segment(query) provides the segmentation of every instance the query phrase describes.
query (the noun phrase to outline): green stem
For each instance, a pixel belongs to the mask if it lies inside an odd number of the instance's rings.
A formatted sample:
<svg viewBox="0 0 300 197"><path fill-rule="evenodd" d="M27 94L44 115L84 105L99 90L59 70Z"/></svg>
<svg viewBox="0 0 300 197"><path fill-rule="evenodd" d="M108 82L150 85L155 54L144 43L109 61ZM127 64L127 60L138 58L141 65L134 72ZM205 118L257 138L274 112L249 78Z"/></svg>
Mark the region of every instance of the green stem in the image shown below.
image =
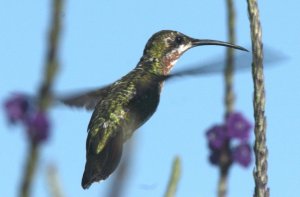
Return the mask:
<svg viewBox="0 0 300 197"><path fill-rule="evenodd" d="M63 4L63 0L53 0L52 15L52 21L49 32L48 41L48 45L45 64L44 77L39 90L39 106L40 110L45 111L47 111L46 110L50 104L51 100L51 95L52 87L58 68L58 53L60 36L61 28L61 19Z"/></svg>
<svg viewBox="0 0 300 197"><path fill-rule="evenodd" d="M21 189L20 194L19 196L24 197L28 197L30 196L31 188L32 181L34 177L37 165L39 153L39 150L38 146L40 146L36 143L31 143L31 145L29 148L25 167L22 181L21 185Z"/></svg>
<svg viewBox="0 0 300 197"><path fill-rule="evenodd" d="M225 80L225 102L226 112L225 114L226 116L233 111L234 107L234 100L233 81L234 61L234 50L231 48L227 48L226 53L226 65L224 74ZM226 0L227 10L228 35L228 42L235 44L235 11L234 7L233 0Z"/></svg>
<svg viewBox="0 0 300 197"><path fill-rule="evenodd" d="M224 171L220 170L221 171L220 173L220 177L218 185L218 197L226 197L227 195L227 187L228 183L227 185L228 179L227 180L228 176L228 171Z"/></svg>
<svg viewBox="0 0 300 197"><path fill-rule="evenodd" d="M49 166L47 170L47 179L51 196L54 197L62 197L64 196L62 190L57 170L55 166Z"/></svg>
<svg viewBox="0 0 300 197"><path fill-rule="evenodd" d="M269 197L269 188L267 187L268 179L267 168L268 164L267 162L267 158L266 133L266 128L265 105L265 89L264 85L263 62L263 56L262 33L261 26L259 16L259 11L258 6L256 0L247 0L248 4L248 10L250 21L251 34L252 44L253 62L252 67L252 73L254 85L254 110L255 126L254 130L255 134L255 143L254 147L255 157L255 161L256 167L254 171L255 190L254 195L256 197Z"/></svg>
<svg viewBox="0 0 300 197"><path fill-rule="evenodd" d="M44 77L39 90L39 95L38 106L41 111L46 111L50 103L51 97L51 92L52 86L56 73L58 66L57 54L58 54L60 32L62 7L63 1L61 0L53 0L52 15L52 22L50 26L50 30L48 40L48 49L45 64L45 70ZM20 192L20 196L27 197L31 196L30 193L35 172L38 165L39 151L39 144L31 140L30 143L30 147L28 153L26 164L24 171L24 175L21 184Z"/></svg>
<svg viewBox="0 0 300 197"><path fill-rule="evenodd" d="M171 177L170 177L168 185L167 190L164 196L167 197L173 197L175 196L178 184L181 172L181 167L180 158L178 157L176 157L173 162Z"/></svg>
<svg viewBox="0 0 300 197"><path fill-rule="evenodd" d="M233 87L234 59L234 50L231 48L227 48L226 53L226 65L224 73L225 85L225 96L224 100L225 106L225 119L234 109L234 92ZM229 169L231 165L231 163L228 154L229 156L229 144L227 144L225 149L223 150L221 154L223 155L222 158L226 158L222 160L222 165L220 165L220 176L218 184L218 197L226 197L227 195L228 190L227 186ZM235 9L234 7L233 0L226 0L227 11L228 41L229 42L234 44L235 42Z"/></svg>

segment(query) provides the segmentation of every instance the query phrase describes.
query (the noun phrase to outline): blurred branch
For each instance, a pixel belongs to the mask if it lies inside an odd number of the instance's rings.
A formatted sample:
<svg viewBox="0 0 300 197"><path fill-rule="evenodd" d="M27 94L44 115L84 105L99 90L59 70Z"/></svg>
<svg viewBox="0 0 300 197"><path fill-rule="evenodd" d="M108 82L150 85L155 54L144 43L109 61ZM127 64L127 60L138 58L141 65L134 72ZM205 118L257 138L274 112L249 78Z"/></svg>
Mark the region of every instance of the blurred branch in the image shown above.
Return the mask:
<svg viewBox="0 0 300 197"><path fill-rule="evenodd" d="M233 82L234 62L234 50L231 48L227 48L226 51L226 65L224 73L225 81L225 97L226 115L233 111L234 105L234 101ZM235 11L234 7L233 0L226 0L227 9L227 13L228 33L228 42L235 44Z"/></svg>
<svg viewBox="0 0 300 197"><path fill-rule="evenodd" d="M184 66L189 68L180 70L176 70L169 75L164 78L163 80L167 80L174 79L181 77L204 75L209 75L223 73L225 72L226 64L225 66L224 61L220 58L214 58L213 60L202 63L196 63L189 65ZM235 65L234 70L234 72L238 72L250 70L251 68L252 58L251 53L247 53L243 52L235 51L233 60L233 64ZM280 51L270 48L264 47L264 66L272 67L276 65L275 64L288 59L288 56Z"/></svg>
<svg viewBox="0 0 300 197"><path fill-rule="evenodd" d="M174 160L173 163L171 177L170 177L166 193L165 192L165 197L174 197L177 189L177 187L179 180L181 172L181 166L180 159L177 155Z"/></svg>
<svg viewBox="0 0 300 197"><path fill-rule="evenodd" d="M121 197L122 195L122 191L124 187L124 183L126 179L127 175L128 165L127 161L123 161L118 170L118 172L114 180L111 184L111 189L109 191L108 197Z"/></svg>
<svg viewBox="0 0 300 197"><path fill-rule="evenodd" d="M228 183L227 185L228 172L224 173L223 174L221 169L221 171L218 185L218 197L225 197L227 193L227 189Z"/></svg>
<svg viewBox="0 0 300 197"><path fill-rule="evenodd" d="M234 57L234 50L231 48L227 48L226 53L226 65L224 70L225 90L225 96L224 100L225 108L225 118L231 113L233 112L234 108L234 92L233 87L234 69L235 67L234 62L235 64ZM227 12L227 25L228 42L235 44L235 10L233 0L226 0ZM226 197L228 188L227 187L229 168L230 170L231 163L229 160L225 160L227 161L221 165L220 166L220 176L218 184L218 197ZM223 151L221 151L221 158L226 157L229 153L230 151L229 142L227 142L225 147Z"/></svg>
<svg viewBox="0 0 300 197"><path fill-rule="evenodd" d="M31 143L30 146L26 162L26 166L25 166L23 178L21 187L20 196L25 197L29 197L31 185L35 171L37 165L38 151L37 144L35 143Z"/></svg>
<svg viewBox="0 0 300 197"><path fill-rule="evenodd" d="M118 170L113 182L111 183L111 187L107 195L105 196L112 197L120 197L124 196L123 190L124 186L128 183L129 179L129 175L128 177L129 171L129 167L134 153L134 149L135 143L134 145L134 140L132 140L127 143L127 146L125 154L123 158L124 158Z"/></svg>
<svg viewBox="0 0 300 197"><path fill-rule="evenodd" d="M61 27L61 17L63 2L63 0L53 0L52 15L52 23L50 29L48 40L48 47L46 56L46 60L43 80L39 90L39 106L42 111L45 111L48 107L50 103L51 97L51 92L53 81L58 69L58 54L59 42Z"/></svg>
<svg viewBox="0 0 300 197"><path fill-rule="evenodd" d="M39 92L39 107L40 111L46 111L49 105L52 84L58 67L57 55L59 42L61 21L60 22L61 17L62 5L63 4L62 0L54 0L52 10L52 22L48 39L48 49L46 58L44 78L41 86ZM31 140L26 163L20 189L20 196L25 197L30 197L30 191L33 179L36 169L39 156L39 143Z"/></svg>
<svg viewBox="0 0 300 197"><path fill-rule="evenodd" d="M47 171L47 179L50 191L52 197L62 197L64 196L61 188L59 179L57 169L52 165L53 166L48 166Z"/></svg>
<svg viewBox="0 0 300 197"><path fill-rule="evenodd" d="M265 111L265 89L264 85L263 62L263 56L262 33L261 26L259 16L259 11L258 6L256 0L247 0L248 6L248 10L250 21L251 34L252 44L253 62L252 67L252 71L254 86L254 107L255 129L254 128L255 136L255 146L254 144L255 157L256 169L254 169L255 190L254 197L269 197L269 189L267 186L268 179L267 170L267 158L266 135L266 118L264 113Z"/></svg>

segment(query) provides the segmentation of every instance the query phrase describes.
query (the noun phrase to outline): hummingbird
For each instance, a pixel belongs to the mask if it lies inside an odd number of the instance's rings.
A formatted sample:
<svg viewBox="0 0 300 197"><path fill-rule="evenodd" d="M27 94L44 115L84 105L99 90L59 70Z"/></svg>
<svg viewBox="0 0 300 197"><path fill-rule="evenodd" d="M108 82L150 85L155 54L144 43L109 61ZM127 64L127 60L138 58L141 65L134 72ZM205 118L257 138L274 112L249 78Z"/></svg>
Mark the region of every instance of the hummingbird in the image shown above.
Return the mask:
<svg viewBox="0 0 300 197"><path fill-rule="evenodd" d="M158 106L163 85L166 80L175 75L170 75L169 73L181 55L188 50L194 47L205 45L218 45L232 48L247 51L245 48L229 43L216 40L202 39L198 39L192 38L177 31L167 30L163 30L154 34L148 41L144 49L142 57L135 68L126 75L113 83L98 89L66 97L60 99L60 101L69 106L78 107L82 107L93 111L88 127L88 133L86 143L86 162L81 184L84 189L89 188L92 183L104 180L116 169L120 161L122 154L123 144L132 136L134 132L150 118L155 112Z"/></svg>

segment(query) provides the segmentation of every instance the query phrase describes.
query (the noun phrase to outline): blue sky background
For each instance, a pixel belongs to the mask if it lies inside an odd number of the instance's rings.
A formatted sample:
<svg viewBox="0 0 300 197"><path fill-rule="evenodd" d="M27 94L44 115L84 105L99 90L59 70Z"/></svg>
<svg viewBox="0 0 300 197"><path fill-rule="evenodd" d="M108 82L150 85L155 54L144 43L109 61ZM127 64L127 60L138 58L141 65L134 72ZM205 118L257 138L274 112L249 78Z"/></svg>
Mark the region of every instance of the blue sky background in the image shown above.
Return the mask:
<svg viewBox="0 0 300 197"><path fill-rule="evenodd" d="M177 30L196 38L206 38L226 40L226 14L225 1L210 0L196 1L159 0L147 1L91 1L68 1L65 6L63 18L64 24L60 57L61 67L55 83L55 89L58 93L102 86L116 80L134 68L142 54L143 49L149 37L154 33L163 29ZM221 74L176 80L165 85L157 112L133 137L134 145L133 160L131 164L131 174L123 195L128 197L149 196L162 196L165 191L171 168L171 164L175 154L182 158L182 174L177 195L181 197L192 196L216 196L216 187L219 171L207 162L208 152L204 135L207 128L222 121L224 112L223 99L223 78ZM300 100L300 55L300 26L297 21L300 17L299 3L295 1L259 1L264 45L288 55L287 59L265 70L266 94L267 98L266 109L268 130L267 141L269 152L269 185L272 197L299 197L300 173L300 126L299 122ZM46 46L46 34L48 30L50 1L25 2L12 0L0 2L0 22L1 26L0 37L1 70L0 75L0 97L1 103L12 92L20 90L34 95L41 80ZM33 196L49 196L46 178L47 165L53 164L57 166L64 193L67 197L96 196L103 194L110 185L113 176L100 184L94 184L87 190L83 190L80 185L85 162L85 151L86 129L91 113L86 111L59 106L51 109L52 131L50 140L43 146L39 165L34 183ZM18 127L9 127L2 109L0 115L0 155L1 159L0 170L0 196L17 196L23 167L28 146L23 129ZM236 109L242 112L253 121L252 99L253 95L253 84L250 70L235 75ZM253 162L251 167L246 170L236 165L231 169L229 184L229 197L252 196L254 185L252 174L254 167ZM195 62L224 58L224 48L207 46L193 49L185 54L176 65L174 70L180 70ZM236 1L237 17L237 43L250 49L250 35L246 1Z"/></svg>

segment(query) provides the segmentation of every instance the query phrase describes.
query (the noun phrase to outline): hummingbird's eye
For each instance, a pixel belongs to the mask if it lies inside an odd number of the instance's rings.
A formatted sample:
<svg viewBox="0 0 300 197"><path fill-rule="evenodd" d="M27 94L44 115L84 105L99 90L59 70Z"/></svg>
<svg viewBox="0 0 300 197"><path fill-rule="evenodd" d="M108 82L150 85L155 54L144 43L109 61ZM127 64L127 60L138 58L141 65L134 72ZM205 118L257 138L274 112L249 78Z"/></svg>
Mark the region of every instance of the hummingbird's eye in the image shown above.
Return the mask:
<svg viewBox="0 0 300 197"><path fill-rule="evenodd" d="M179 36L178 35L175 39L175 42L179 45L183 43L183 37Z"/></svg>

